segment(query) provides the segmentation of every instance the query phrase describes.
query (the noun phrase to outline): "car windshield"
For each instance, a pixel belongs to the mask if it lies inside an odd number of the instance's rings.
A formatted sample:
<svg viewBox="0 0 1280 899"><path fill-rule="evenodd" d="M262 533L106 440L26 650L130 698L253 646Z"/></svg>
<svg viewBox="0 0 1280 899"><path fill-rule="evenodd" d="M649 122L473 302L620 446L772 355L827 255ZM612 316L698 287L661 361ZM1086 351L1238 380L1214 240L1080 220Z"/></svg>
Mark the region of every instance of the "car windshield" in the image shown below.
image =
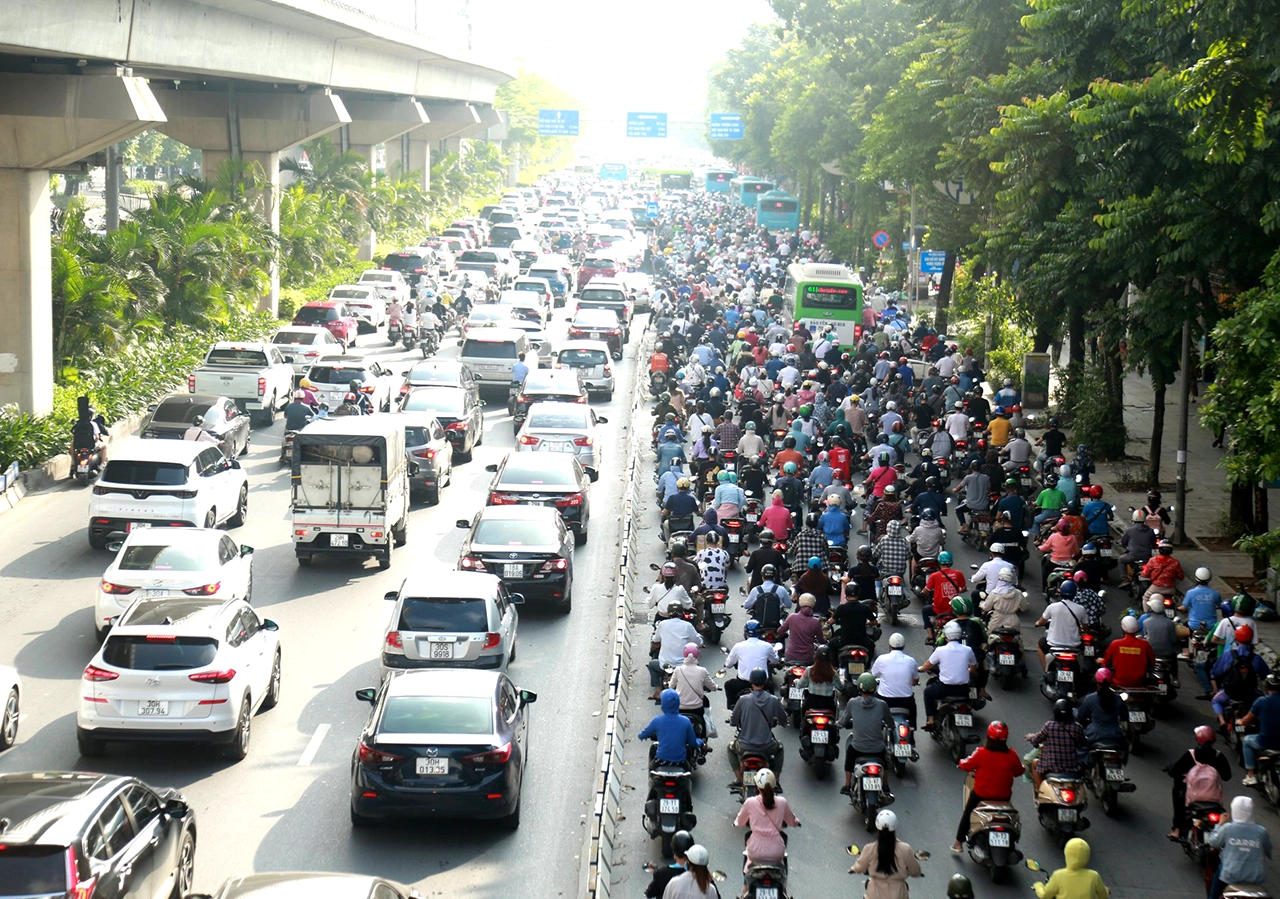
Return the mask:
<svg viewBox="0 0 1280 899"><path fill-rule="evenodd" d="M488 618L485 599L472 598L454 598L434 597L429 599L409 597L403 600L398 626L399 630L462 633L483 633L488 631Z"/></svg>
<svg viewBox="0 0 1280 899"><path fill-rule="evenodd" d="M108 462L101 479L109 483L130 484L140 486L180 486L187 483L187 466L181 463L169 463L138 460L114 459Z"/></svg>
<svg viewBox="0 0 1280 899"><path fill-rule="evenodd" d="M411 390L402 405L402 411L428 411L449 417L460 417L464 411L463 395L460 390L449 388L421 388Z"/></svg>
<svg viewBox="0 0 1280 899"><path fill-rule="evenodd" d="M588 349L568 349L560 351L559 362L570 367L592 367L607 364L608 360L606 353L602 350Z"/></svg>
<svg viewBox="0 0 1280 899"><path fill-rule="evenodd" d="M161 635L108 635L102 651L104 662L114 667L135 670L183 670L205 667L213 663L217 653L218 641L212 638Z"/></svg>
<svg viewBox="0 0 1280 899"><path fill-rule="evenodd" d="M526 420L526 427L533 429L559 429L586 430L589 426L586 413L555 412L539 411L536 403Z"/></svg>
<svg viewBox="0 0 1280 899"><path fill-rule="evenodd" d="M482 341L467 339L460 355L465 358L506 359L517 359L517 346L515 340L501 341Z"/></svg>
<svg viewBox="0 0 1280 899"><path fill-rule="evenodd" d="M62 895L67 889L67 873L66 850L60 846L36 845L6 845L0 855L0 888L5 896L27 896Z"/></svg>
<svg viewBox="0 0 1280 899"><path fill-rule="evenodd" d="M280 331L273 338L273 343L280 345L310 345L316 342L319 337L318 333L303 331Z"/></svg>
<svg viewBox="0 0 1280 899"><path fill-rule="evenodd" d="M152 423L190 424L197 415L206 416L211 405L207 402L199 403L193 403L184 399L162 402L152 414Z"/></svg>
<svg viewBox="0 0 1280 899"><path fill-rule="evenodd" d="M576 384L570 385L570 380L559 373L549 370L538 369L530 372L526 377L523 386L525 390L549 390L561 389L577 393Z"/></svg>
<svg viewBox="0 0 1280 899"><path fill-rule="evenodd" d="M482 518L476 527L472 543L484 545L513 546L529 546L544 545L555 542L554 534L548 532L548 526L546 520L515 520Z"/></svg>
<svg viewBox="0 0 1280 899"><path fill-rule="evenodd" d="M219 568L219 559L214 547L201 547L173 546L144 544L126 547L118 566L121 571L200 571Z"/></svg>
<svg viewBox="0 0 1280 899"><path fill-rule="evenodd" d="M333 307L320 307L304 306L297 310L294 317L297 322L318 324L328 321L335 321L340 317L337 309Z"/></svg>
<svg viewBox="0 0 1280 899"><path fill-rule="evenodd" d="M431 696L394 696L387 699L378 728L378 734L435 734L490 735L494 731L492 705L490 699L478 697Z"/></svg>
<svg viewBox="0 0 1280 899"><path fill-rule="evenodd" d="M539 453L517 454L510 457L502 473L499 487L525 486L542 487L562 487L577 488L577 482L571 465L560 465L550 464L551 455Z"/></svg>

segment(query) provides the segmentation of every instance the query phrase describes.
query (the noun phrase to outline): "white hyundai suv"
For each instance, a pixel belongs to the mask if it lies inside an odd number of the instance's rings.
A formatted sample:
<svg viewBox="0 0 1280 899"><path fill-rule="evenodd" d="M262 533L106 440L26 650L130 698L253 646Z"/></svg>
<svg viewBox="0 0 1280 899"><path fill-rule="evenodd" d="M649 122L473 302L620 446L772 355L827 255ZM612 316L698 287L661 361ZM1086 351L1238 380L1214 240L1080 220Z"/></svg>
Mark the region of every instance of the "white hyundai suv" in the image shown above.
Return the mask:
<svg viewBox="0 0 1280 899"><path fill-rule="evenodd" d="M185 597L159 600L137 599L123 614L83 673L76 721L78 749L83 757L102 755L107 741L152 742L205 742L222 744L225 757L242 760L248 752L252 715L277 705L281 684L281 651L277 624L262 618L243 600Z"/></svg>
<svg viewBox="0 0 1280 899"><path fill-rule="evenodd" d="M109 460L92 490L89 507L88 542L96 550L120 541L134 526L171 527L189 526L213 528L225 522L231 528L244 524L248 505L248 478L238 461L228 459L217 445L199 441L130 439L111 449Z"/></svg>

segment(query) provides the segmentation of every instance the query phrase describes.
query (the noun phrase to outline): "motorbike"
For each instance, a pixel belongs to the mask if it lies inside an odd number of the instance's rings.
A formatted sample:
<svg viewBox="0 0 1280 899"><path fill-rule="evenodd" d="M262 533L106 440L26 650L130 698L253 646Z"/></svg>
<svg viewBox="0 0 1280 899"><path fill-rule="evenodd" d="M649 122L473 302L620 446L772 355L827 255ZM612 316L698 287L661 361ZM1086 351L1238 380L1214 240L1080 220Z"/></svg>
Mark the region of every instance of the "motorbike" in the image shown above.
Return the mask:
<svg viewBox="0 0 1280 899"><path fill-rule="evenodd" d="M828 543L826 571L827 577L827 593L832 596L839 596L842 588L842 579L848 568L848 558L847 547Z"/></svg>
<svg viewBox="0 0 1280 899"><path fill-rule="evenodd" d="M771 455L775 454L783 449L784 444L783 442L788 432L786 428L776 428L771 430L771 437L769 445Z"/></svg>
<svg viewBox="0 0 1280 899"><path fill-rule="evenodd" d="M688 766L680 765L657 764L650 767L648 794L644 807L642 823L650 838L661 838L663 857L672 857L672 838L677 830L692 830L696 824L696 817L693 811L691 786L692 772Z"/></svg>
<svg viewBox="0 0 1280 899"><path fill-rule="evenodd" d="M719 644L722 635L728 628L732 616L727 612L727 592L722 589L716 589L709 593L704 613L706 639L712 643Z"/></svg>
<svg viewBox="0 0 1280 899"><path fill-rule="evenodd" d="M393 346L399 342L403 335L403 329L400 320L395 320L388 323L387 335L390 342Z"/></svg>
<svg viewBox="0 0 1280 899"><path fill-rule="evenodd" d="M1275 806L1280 806L1280 750L1265 749L1259 754L1257 773L1260 788L1269 801Z"/></svg>
<svg viewBox="0 0 1280 899"><path fill-rule="evenodd" d="M752 865L744 874L744 899L788 899L786 888L786 864L785 859L781 865L761 864Z"/></svg>
<svg viewBox="0 0 1280 899"><path fill-rule="evenodd" d="M899 612L909 606L909 598L907 597L902 576L894 575L885 579L882 590L890 626L896 626L899 621Z"/></svg>
<svg viewBox="0 0 1280 899"><path fill-rule="evenodd" d="M799 680L804 676L806 668L801 665L787 666L784 676L782 696L788 717L788 726L798 729L801 720L804 690L798 685Z"/></svg>
<svg viewBox="0 0 1280 899"><path fill-rule="evenodd" d="M999 681L1004 690L1010 689L1019 676L1026 677L1028 672L1023 653L1023 647L1020 632L1017 628L999 628L992 633L994 640L990 647L992 663L991 668L991 677Z"/></svg>
<svg viewBox="0 0 1280 899"><path fill-rule="evenodd" d="M859 675L869 670L872 660L866 647L857 644L842 646L838 655L837 691L847 698L857 694L856 682Z"/></svg>
<svg viewBox="0 0 1280 899"><path fill-rule="evenodd" d="M924 603L932 603L932 596L925 591L928 577L939 569L939 564L936 558L921 558L916 561L915 572L911 580L911 585L916 597Z"/></svg>
<svg viewBox="0 0 1280 899"><path fill-rule="evenodd" d="M939 701L938 708L933 735L957 762L968 754L970 745L980 743L980 734L974 726L973 712L979 707L975 695L969 697L947 697ZM971 694L976 694L976 689L971 689Z"/></svg>
<svg viewBox="0 0 1280 899"><path fill-rule="evenodd" d="M1086 625L1080 629L1082 643L1080 648L1083 661L1089 664L1096 664L1104 635L1100 632L1103 626L1094 626Z"/></svg>
<svg viewBox="0 0 1280 899"><path fill-rule="evenodd" d="M78 483L83 486L98 475L101 464L101 455L96 449L78 448L74 450L73 475Z"/></svg>
<svg viewBox="0 0 1280 899"><path fill-rule="evenodd" d="M741 758L743 780L741 785L731 787L731 792L737 793L740 802L757 794L758 790L755 784L755 774L762 769L771 768L771 760L766 755L759 753L744 753ZM780 787L775 792L781 792Z"/></svg>
<svg viewBox="0 0 1280 899"><path fill-rule="evenodd" d="M440 335L436 330L428 328L422 328L420 338L420 348L424 359L435 353L439 349L440 343Z"/></svg>
<svg viewBox="0 0 1280 899"><path fill-rule="evenodd" d="M283 436L279 461L281 465L289 463L292 460L294 440L298 431L286 430Z"/></svg>
<svg viewBox="0 0 1280 899"><path fill-rule="evenodd" d="M1156 692L1155 701L1157 705L1166 706L1173 702L1177 697L1176 658L1156 658L1149 680Z"/></svg>
<svg viewBox="0 0 1280 899"><path fill-rule="evenodd" d="M1083 812L1087 809L1087 792L1085 788L1085 781L1082 777L1048 774L1043 780L1035 798L1036 811L1040 824L1061 843L1087 829L1091 824Z"/></svg>
<svg viewBox="0 0 1280 899"><path fill-rule="evenodd" d="M1210 882L1218 866L1218 851L1205 843L1205 836L1216 828L1225 812L1220 803L1208 801L1190 803L1187 808L1188 830L1179 841L1187 855L1201 868L1206 885Z"/></svg>
<svg viewBox="0 0 1280 899"><path fill-rule="evenodd" d="M1128 780L1124 766L1124 754L1116 749L1105 747L1095 747L1090 749L1085 776L1086 782L1089 788L1099 800L1105 814L1112 817L1118 807L1119 794L1136 792L1136 785Z"/></svg>
<svg viewBox="0 0 1280 899"><path fill-rule="evenodd" d="M895 723L893 729L886 734L886 749L896 777L902 778L905 774L907 761L919 761L918 751L915 745L914 732L911 726L906 711L896 708L891 708Z"/></svg>
<svg viewBox="0 0 1280 899"><path fill-rule="evenodd" d="M1118 564L1118 557L1114 549L1113 537L1109 534L1104 535L1095 535L1089 538L1089 542L1093 543L1097 549L1099 557L1103 562L1108 571L1114 569Z"/></svg>
<svg viewBox="0 0 1280 899"><path fill-rule="evenodd" d="M1052 702L1063 697L1077 704L1084 694L1081 660L1079 646L1066 649L1051 648L1049 660L1040 685L1042 694Z"/></svg>
<svg viewBox="0 0 1280 899"><path fill-rule="evenodd" d="M983 801L976 806L970 816L970 832L966 842L966 848L971 859L987 869L993 881L1002 880L1008 876L1011 868L1022 860L1023 856L1016 846L1021 834L1020 814L1010 802L989 802Z"/></svg>
<svg viewBox="0 0 1280 899"><path fill-rule="evenodd" d="M878 759L864 759L856 762L852 775L851 788L849 799L851 805L862 819L867 832L874 832L876 815L880 809L892 803L894 797L885 788L885 774L884 767Z"/></svg>
<svg viewBox="0 0 1280 899"><path fill-rule="evenodd" d="M728 569L733 570L739 557L745 553L747 540L744 530L744 519L735 517L722 520L718 523L727 530L727 538L725 548L729 556Z"/></svg>
<svg viewBox="0 0 1280 899"><path fill-rule="evenodd" d="M417 330L414 326L404 327L401 342L402 345L405 350L411 350L416 347L418 340Z"/></svg>
<svg viewBox="0 0 1280 899"><path fill-rule="evenodd" d="M799 729L800 755L807 765L815 770L815 776L820 780L825 779L833 763L838 759L840 750L839 741L840 732L835 713L824 710L813 709L804 713Z"/></svg>
<svg viewBox="0 0 1280 899"><path fill-rule="evenodd" d="M655 371L650 373L649 382L649 390L651 395L657 397L667 390L668 386L668 380L667 373L662 371Z"/></svg>

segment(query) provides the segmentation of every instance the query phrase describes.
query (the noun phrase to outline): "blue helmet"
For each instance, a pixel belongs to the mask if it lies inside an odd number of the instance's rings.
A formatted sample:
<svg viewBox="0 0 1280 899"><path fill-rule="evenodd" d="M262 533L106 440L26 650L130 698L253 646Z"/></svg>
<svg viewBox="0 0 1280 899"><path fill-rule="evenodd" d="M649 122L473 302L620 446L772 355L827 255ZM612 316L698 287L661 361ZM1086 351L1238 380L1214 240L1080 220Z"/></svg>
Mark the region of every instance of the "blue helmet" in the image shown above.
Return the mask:
<svg viewBox="0 0 1280 899"><path fill-rule="evenodd" d="M750 619L746 624L744 630L750 636L758 635L760 628L760 622L754 619Z"/></svg>
<svg viewBox="0 0 1280 899"><path fill-rule="evenodd" d="M816 569L820 568L822 563L820 557L816 556L811 556L808 561L808 567L811 569Z"/></svg>

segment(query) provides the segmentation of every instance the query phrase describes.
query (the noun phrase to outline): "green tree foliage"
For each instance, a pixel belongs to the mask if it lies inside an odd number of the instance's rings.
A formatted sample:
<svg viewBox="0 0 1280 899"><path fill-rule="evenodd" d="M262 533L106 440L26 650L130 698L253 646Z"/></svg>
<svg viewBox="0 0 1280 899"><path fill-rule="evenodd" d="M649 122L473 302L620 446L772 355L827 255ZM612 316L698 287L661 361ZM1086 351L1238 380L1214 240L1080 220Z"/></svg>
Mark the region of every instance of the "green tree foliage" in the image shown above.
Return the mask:
<svg viewBox="0 0 1280 899"><path fill-rule="evenodd" d="M521 70L516 78L498 87L495 97L495 105L509 114L510 119L506 143L509 153L520 166L522 182L530 183L545 173L572 162L574 139L569 137L543 137L538 134L538 115L540 109L576 109L580 106L576 99L555 85L536 74Z"/></svg>

